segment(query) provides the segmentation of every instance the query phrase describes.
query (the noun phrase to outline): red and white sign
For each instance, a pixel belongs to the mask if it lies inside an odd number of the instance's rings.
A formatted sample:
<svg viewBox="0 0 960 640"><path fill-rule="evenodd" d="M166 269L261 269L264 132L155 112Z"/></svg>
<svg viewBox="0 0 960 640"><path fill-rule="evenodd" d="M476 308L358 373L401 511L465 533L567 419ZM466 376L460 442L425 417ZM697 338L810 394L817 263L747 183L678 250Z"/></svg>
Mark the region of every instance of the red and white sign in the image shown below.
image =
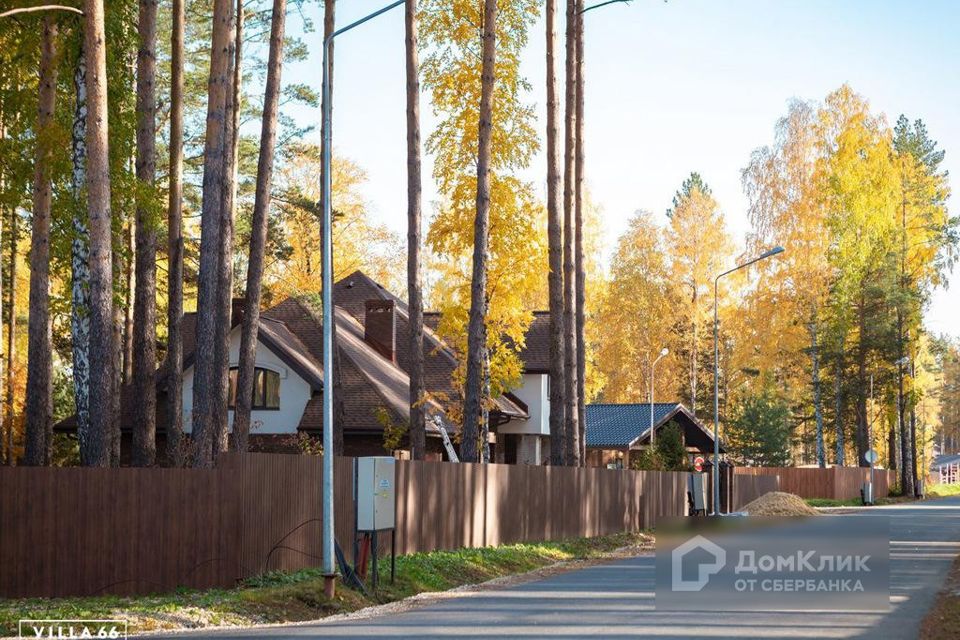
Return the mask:
<svg viewBox="0 0 960 640"><path fill-rule="evenodd" d="M694 469L698 472L702 472L705 460L703 456L696 456L694 459Z"/></svg>

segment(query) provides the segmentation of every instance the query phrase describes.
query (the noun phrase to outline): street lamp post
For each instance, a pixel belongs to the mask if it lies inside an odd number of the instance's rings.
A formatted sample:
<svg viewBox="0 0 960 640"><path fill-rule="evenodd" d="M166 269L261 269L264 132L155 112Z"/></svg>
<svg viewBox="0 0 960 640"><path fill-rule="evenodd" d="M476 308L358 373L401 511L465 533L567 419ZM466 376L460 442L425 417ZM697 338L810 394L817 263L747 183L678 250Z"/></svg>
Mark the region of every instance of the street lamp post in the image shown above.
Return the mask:
<svg viewBox="0 0 960 640"><path fill-rule="evenodd" d="M669 353L669 351L665 346L661 351L657 358L651 363L650 372L650 445L651 449L653 447L655 442L654 419L654 372L655 366L658 361Z"/></svg>
<svg viewBox="0 0 960 640"><path fill-rule="evenodd" d="M322 188L323 207L322 248L322 297L323 383L322 405L323 427L322 490L322 571L324 578L324 595L332 599L335 591L335 554L333 508L334 499L333 474L333 347L332 330L334 319L332 296L332 218L331 195L331 93L329 79L329 48L336 37L392 9L405 4L405 0L396 1L334 32L323 41L322 67L322 116L324 141L322 160L323 175Z"/></svg>
<svg viewBox="0 0 960 640"><path fill-rule="evenodd" d="M718 335L719 324L718 315L718 283L721 278L734 272L749 266L759 261L779 254L785 251L782 247L776 246L757 257L720 274L715 278L714 287L714 427L714 449L712 477L713 489L713 501L712 516L720 515L719 506L720 493L719 488L719 362Z"/></svg>

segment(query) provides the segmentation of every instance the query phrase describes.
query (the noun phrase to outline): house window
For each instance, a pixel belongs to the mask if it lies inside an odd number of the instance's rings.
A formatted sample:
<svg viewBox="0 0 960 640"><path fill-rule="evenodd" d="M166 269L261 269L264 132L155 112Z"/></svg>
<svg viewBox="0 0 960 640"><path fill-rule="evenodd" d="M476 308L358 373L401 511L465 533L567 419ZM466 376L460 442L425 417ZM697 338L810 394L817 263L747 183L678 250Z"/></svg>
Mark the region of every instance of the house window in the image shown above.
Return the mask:
<svg viewBox="0 0 960 640"><path fill-rule="evenodd" d="M256 367L255 372L251 408L255 410L278 410L280 403L279 389L280 383L280 374L274 371ZM235 410L237 388L238 368L234 367L230 369L229 408Z"/></svg>

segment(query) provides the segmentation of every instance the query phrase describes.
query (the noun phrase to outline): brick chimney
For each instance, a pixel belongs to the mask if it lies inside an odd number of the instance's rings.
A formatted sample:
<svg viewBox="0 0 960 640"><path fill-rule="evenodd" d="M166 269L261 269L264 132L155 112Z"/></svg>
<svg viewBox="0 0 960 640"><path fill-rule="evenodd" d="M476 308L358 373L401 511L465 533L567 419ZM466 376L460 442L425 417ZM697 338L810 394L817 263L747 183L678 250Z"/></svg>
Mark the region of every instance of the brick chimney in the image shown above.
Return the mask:
<svg viewBox="0 0 960 640"><path fill-rule="evenodd" d="M372 299L365 302L364 340L379 353L392 361L396 363L396 327L395 304L393 300Z"/></svg>

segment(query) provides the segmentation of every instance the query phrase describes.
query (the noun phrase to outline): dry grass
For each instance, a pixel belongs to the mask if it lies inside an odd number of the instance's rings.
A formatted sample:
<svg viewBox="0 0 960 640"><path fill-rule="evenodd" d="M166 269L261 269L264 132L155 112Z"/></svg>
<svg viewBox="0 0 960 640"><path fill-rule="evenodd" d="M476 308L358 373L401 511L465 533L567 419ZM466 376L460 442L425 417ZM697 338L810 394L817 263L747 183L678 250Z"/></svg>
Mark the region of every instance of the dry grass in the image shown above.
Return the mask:
<svg viewBox="0 0 960 640"><path fill-rule="evenodd" d="M960 556L955 561L945 583L936 600L921 624L918 636L920 640L956 640L960 627Z"/></svg>
<svg viewBox="0 0 960 640"><path fill-rule="evenodd" d="M818 515L817 510L810 506L801 498L793 494L782 492L769 492L745 506L743 510L753 516L801 516Z"/></svg>

